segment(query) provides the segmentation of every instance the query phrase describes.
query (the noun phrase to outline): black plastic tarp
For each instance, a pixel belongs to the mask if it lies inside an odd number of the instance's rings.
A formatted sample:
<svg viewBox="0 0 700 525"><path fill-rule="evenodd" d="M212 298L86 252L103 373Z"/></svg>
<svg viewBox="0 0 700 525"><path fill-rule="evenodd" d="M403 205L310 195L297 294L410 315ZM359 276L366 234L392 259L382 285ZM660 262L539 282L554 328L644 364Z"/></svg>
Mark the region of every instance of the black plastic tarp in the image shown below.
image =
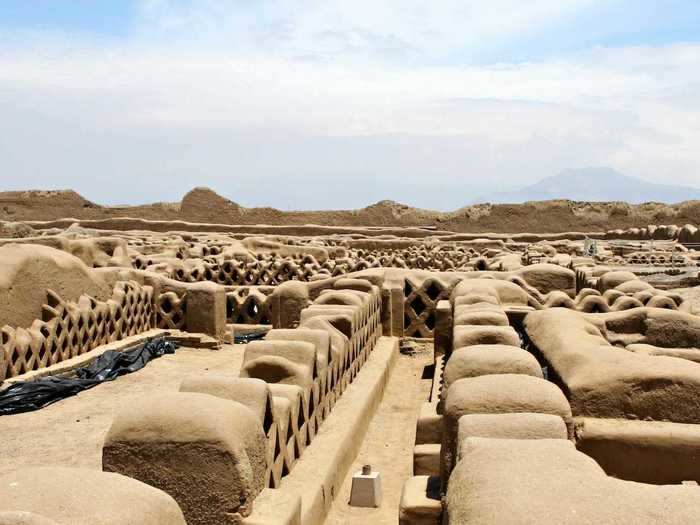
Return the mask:
<svg viewBox="0 0 700 525"><path fill-rule="evenodd" d="M263 339L269 330L270 329L264 329L262 330L253 332L249 332L244 334L234 334L234 344L244 344L255 340L259 340Z"/></svg>
<svg viewBox="0 0 700 525"><path fill-rule="evenodd" d="M88 366L75 370L75 376L66 377L52 376L41 378L34 380L14 383L6 389L0 391L0 415L6 415L32 411L39 409L60 400L74 395L106 381L112 381L118 377L141 369L150 361L163 355L174 353L177 346L173 341L167 341L163 336L149 340L133 349L122 351L108 351L103 353Z"/></svg>

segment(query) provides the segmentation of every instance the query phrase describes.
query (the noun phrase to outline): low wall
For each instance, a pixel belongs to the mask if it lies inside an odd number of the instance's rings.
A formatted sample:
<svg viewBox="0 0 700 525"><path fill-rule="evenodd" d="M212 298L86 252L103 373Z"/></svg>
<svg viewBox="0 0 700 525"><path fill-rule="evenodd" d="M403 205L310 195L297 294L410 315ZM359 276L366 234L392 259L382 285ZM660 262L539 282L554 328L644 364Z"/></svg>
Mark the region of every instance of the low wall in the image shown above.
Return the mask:
<svg viewBox="0 0 700 525"><path fill-rule="evenodd" d="M700 396L700 364L681 359L651 356L626 350L620 346L643 343L667 348L693 346L700 338L700 318L693 315L656 308L634 308L626 311L603 314L586 314L564 309L550 309L529 314L525 320L527 334L560 382L570 401L574 415L604 418L620 418L662 420L680 423L700 423L700 411L695 400Z"/></svg>
<svg viewBox="0 0 700 525"><path fill-rule="evenodd" d="M87 295L81 296L77 302L65 301L54 292L48 290L48 302L43 308L43 318L34 322L29 329L4 327L0 330L2 347L0 354L0 381L49 366L85 353L100 345L143 332L154 327L153 288L130 281L119 281L115 286L111 298L106 301L99 301Z"/></svg>
<svg viewBox="0 0 700 525"><path fill-rule="evenodd" d="M103 449L103 468L131 476L167 492L177 501L189 523L219 523L228 520L262 523L295 522L295 515L305 517L312 523L326 511L343 476L339 472L353 460L353 446L340 447L333 432L323 434L323 427L372 354L382 333L382 296L379 287L363 279L337 279L310 293L309 285L289 282L275 290L277 326L261 340L246 344L239 378L214 374L203 374L183 380L179 393L146 400L138 407L129 407L116 417ZM394 339L384 351L382 372L371 387L372 396L381 398L382 378L395 358L397 345ZM354 431L366 424L367 415L378 400L363 398L362 406L345 417L357 420ZM298 466L311 464L315 473L324 468L329 476L316 487L305 471L286 483ZM214 457L237 468L209 472ZM323 451L334 450L334 458L314 450L320 435ZM298 490L300 475L303 483L314 488L308 494ZM192 306L194 288L186 292L188 308ZM202 282L212 291L220 286ZM316 458L302 462L309 452ZM172 450L172 442L178 442L177 452ZM355 442L348 432L344 439Z"/></svg>

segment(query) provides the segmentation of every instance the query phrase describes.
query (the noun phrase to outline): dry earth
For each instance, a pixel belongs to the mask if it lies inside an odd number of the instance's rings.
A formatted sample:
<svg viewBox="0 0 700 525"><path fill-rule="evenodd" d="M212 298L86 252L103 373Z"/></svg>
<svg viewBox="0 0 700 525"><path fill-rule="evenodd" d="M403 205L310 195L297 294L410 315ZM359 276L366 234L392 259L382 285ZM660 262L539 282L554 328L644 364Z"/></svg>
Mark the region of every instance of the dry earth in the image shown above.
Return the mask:
<svg viewBox="0 0 700 525"><path fill-rule="evenodd" d="M412 462L416 423L420 407L430 397L431 379L422 379L424 368L432 363L432 343L422 343L417 353L410 355L400 354L379 407L364 438L361 450L346 478L340 493L336 499L325 523L329 525L361 524L384 525L395 525L398 521L398 508L404 482L412 475ZM348 505L351 487L352 475L361 469L364 464L369 464L380 472L383 496L382 506L375 509L352 507Z"/></svg>
<svg viewBox="0 0 700 525"><path fill-rule="evenodd" d="M244 345L225 345L220 351L185 348L179 348L174 355L166 355L151 362L142 370L120 377L114 381L101 384L91 389L37 411L0 417L0 435L2 439L2 453L0 457L0 475L23 467L49 465L91 468L101 470L102 445L115 413L135 400L151 395L158 390L177 391L184 375L211 372L234 377L238 375L243 356ZM27 429L31 429L31 439L27 439Z"/></svg>

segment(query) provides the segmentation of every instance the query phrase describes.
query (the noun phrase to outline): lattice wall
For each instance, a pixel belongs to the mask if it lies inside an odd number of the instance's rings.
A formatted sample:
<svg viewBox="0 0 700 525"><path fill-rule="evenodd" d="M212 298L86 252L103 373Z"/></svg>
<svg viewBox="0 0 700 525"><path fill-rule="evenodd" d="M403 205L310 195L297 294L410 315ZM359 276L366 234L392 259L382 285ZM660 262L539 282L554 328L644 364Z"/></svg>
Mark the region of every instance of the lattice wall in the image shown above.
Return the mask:
<svg viewBox="0 0 700 525"><path fill-rule="evenodd" d="M166 292L159 295L155 301L156 323L156 327L164 329L170 329L185 330L186 326L186 294L179 295L174 292Z"/></svg>
<svg viewBox="0 0 700 525"><path fill-rule="evenodd" d="M278 488L283 477L290 472L307 447L311 444L323 422L345 390L353 381L373 350L381 334L381 295L376 285L368 292L351 291L351 297L336 297L329 303L323 302L329 297L321 295L301 316L300 333L310 325L315 330L324 330L314 322L327 323L327 328L334 334L330 345L336 350L329 353L323 370L320 374L315 366L311 369L302 365L311 381L299 384L299 397L290 405L288 401L277 410L273 410L272 418L276 421L276 430L268 433L268 486ZM244 356L244 368L256 359L264 359L268 356L273 356L280 361L294 362L292 357L269 348L249 361ZM273 392L279 379L263 367L253 372L252 376L268 381ZM332 325L339 308L343 311L342 320L351 323L347 326L341 321L345 331L340 331ZM275 339L275 329L266 336L266 341L289 342L294 341L289 339ZM255 342L249 345L246 352L252 347L263 343ZM340 287L333 292L348 292ZM301 335L298 341L309 342ZM360 297L361 305L354 302ZM295 383L286 383L284 387Z"/></svg>
<svg viewBox="0 0 700 525"><path fill-rule="evenodd" d="M220 261L210 258L202 261L201 265L192 269L180 268L174 271L171 277L182 282L189 282L210 281L224 285L252 286L257 285L276 285L289 280L307 281L313 276L319 273L324 273L323 269L315 260L311 262L297 261L290 259L270 259L247 262L231 259Z"/></svg>
<svg viewBox="0 0 700 525"><path fill-rule="evenodd" d="M87 352L100 345L143 332L153 327L153 288L129 281L121 281L116 283L111 299L103 302L84 294L75 302L65 301L57 294L49 289L47 304L42 307L42 320L35 320L29 329L5 326L0 331L2 350L0 354L0 381L52 365Z"/></svg>
<svg viewBox="0 0 700 525"><path fill-rule="evenodd" d="M269 298L275 288L271 286L258 286L256 287L239 287L232 291L226 292L227 310L227 322L238 324L271 324L271 315L269 302Z"/></svg>
<svg viewBox="0 0 700 525"><path fill-rule="evenodd" d="M189 268L184 266L174 269L156 268L157 271L166 272L170 278L183 282L211 281L223 285L256 286L273 286L289 280L308 281L319 275L334 277L371 268L388 268L421 269L440 271L459 271L470 270L479 254L471 249L435 250L425 247L415 247L410 249L370 251L360 250L348 250L348 257L329 259L320 264L312 255L284 257L268 254L259 254L254 262L210 256L203 259L194 267ZM133 264L139 268L146 268L147 264L140 258L136 258Z"/></svg>
<svg viewBox="0 0 700 525"><path fill-rule="evenodd" d="M438 301L449 298L452 287L436 277L429 277L421 282L406 278L404 288L404 336L409 337L415 337L432 338L435 325L435 311Z"/></svg>

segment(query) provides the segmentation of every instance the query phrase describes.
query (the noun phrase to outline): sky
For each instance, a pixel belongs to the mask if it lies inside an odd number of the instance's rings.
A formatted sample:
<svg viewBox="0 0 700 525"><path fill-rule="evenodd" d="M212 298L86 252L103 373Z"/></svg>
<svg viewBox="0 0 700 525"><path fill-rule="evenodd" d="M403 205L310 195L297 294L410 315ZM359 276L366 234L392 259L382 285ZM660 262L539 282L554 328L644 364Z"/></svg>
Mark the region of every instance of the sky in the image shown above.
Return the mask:
<svg viewBox="0 0 700 525"><path fill-rule="evenodd" d="M116 204L177 201L194 186L206 186L245 206L271 206L283 209L338 209L362 207L386 198L430 209L455 210L481 195L524 186L567 169L602 165L650 182L700 187L700 1L686 0L371 0L0 0L0 190L39 189L73 189L97 203Z"/></svg>

